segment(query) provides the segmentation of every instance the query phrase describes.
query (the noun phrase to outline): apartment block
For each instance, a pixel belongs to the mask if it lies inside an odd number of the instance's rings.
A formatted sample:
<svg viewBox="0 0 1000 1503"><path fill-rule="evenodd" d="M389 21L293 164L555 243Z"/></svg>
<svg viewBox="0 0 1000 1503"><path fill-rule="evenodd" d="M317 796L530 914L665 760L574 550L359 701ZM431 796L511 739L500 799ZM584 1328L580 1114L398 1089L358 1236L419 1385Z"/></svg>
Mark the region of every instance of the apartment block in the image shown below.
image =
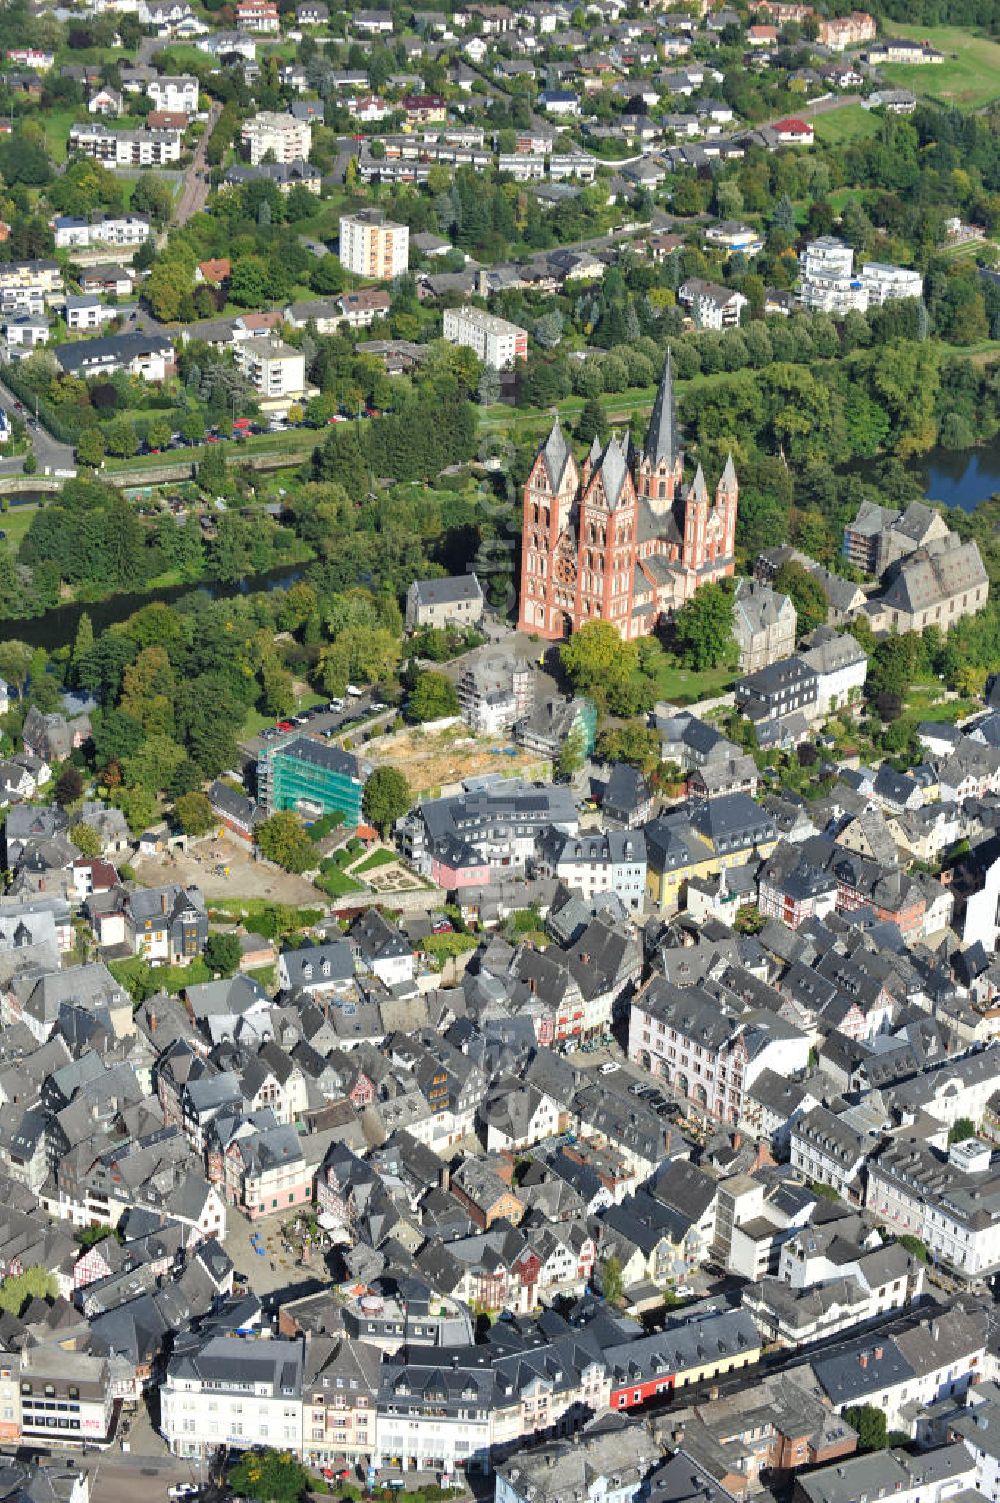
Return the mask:
<svg viewBox="0 0 1000 1503"><path fill-rule="evenodd" d="M526 330L508 321L475 308L462 307L445 310L443 317L443 338L449 342L471 348L483 363L498 370L511 370L517 361L527 358L528 335Z"/></svg>
<svg viewBox="0 0 1000 1503"><path fill-rule="evenodd" d="M308 159L311 147L311 125L306 121L298 120L293 115L270 111L260 111L243 125L241 135L242 144L247 148L251 165L259 165L267 154L271 153L275 162L279 164Z"/></svg>
<svg viewBox="0 0 1000 1503"><path fill-rule="evenodd" d="M340 220L339 254L342 265L355 275L378 280L390 280L406 272L409 264L409 227L386 220L380 210L363 210L355 214L342 216Z"/></svg>

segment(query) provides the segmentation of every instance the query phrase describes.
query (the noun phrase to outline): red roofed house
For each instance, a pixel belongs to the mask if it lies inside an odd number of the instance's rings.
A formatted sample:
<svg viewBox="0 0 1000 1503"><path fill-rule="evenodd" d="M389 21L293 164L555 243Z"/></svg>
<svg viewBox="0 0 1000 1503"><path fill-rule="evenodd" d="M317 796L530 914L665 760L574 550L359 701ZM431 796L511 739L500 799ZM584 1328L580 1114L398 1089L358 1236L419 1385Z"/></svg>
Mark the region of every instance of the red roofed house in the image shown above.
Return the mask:
<svg viewBox="0 0 1000 1503"><path fill-rule="evenodd" d="M236 10L237 29L260 34L276 34L280 31L279 13L274 0L239 0Z"/></svg>
<svg viewBox="0 0 1000 1503"><path fill-rule="evenodd" d="M227 258L217 258L204 261L196 266L195 281L217 285L228 279L231 273L231 261Z"/></svg>
<svg viewBox="0 0 1000 1503"><path fill-rule="evenodd" d="M443 96L428 94L426 95L408 95L403 97L402 104L409 124L444 123L447 119L447 109Z"/></svg>
<svg viewBox="0 0 1000 1503"><path fill-rule="evenodd" d="M814 129L811 123L798 118L788 118L773 123L771 127L780 143L812 146L814 142Z"/></svg>
<svg viewBox="0 0 1000 1503"><path fill-rule="evenodd" d="M764 24L755 24L748 27L747 38L750 46L767 46L776 45L778 38L778 28L772 25Z"/></svg>
<svg viewBox="0 0 1000 1503"><path fill-rule="evenodd" d="M184 111L154 110L146 117L146 124L149 130L161 129L185 131L189 123L189 116Z"/></svg>

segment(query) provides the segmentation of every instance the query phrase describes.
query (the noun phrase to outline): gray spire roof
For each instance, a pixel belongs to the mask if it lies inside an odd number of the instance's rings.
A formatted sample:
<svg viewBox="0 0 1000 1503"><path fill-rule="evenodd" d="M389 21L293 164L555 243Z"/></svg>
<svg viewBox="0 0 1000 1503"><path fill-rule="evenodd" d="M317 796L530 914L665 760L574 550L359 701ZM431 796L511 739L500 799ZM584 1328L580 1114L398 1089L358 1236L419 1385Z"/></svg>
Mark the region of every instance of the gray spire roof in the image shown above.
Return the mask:
<svg viewBox="0 0 1000 1503"><path fill-rule="evenodd" d="M592 465L599 463L601 452L601 448L599 436L595 433L588 457Z"/></svg>
<svg viewBox="0 0 1000 1503"><path fill-rule="evenodd" d="M558 417L556 417L551 431L543 447L542 452L551 489L555 492L559 489L570 453L569 446L561 428Z"/></svg>
<svg viewBox="0 0 1000 1503"><path fill-rule="evenodd" d="M699 463L695 476L688 493L690 497L698 501L708 501L708 495L707 488L701 464Z"/></svg>
<svg viewBox="0 0 1000 1503"><path fill-rule="evenodd" d="M721 478L720 485L724 491L736 491L738 484L734 464L731 452L727 456L727 460Z"/></svg>
<svg viewBox="0 0 1000 1503"><path fill-rule="evenodd" d="M601 463L601 471L605 493L610 508L613 509L618 503L628 471L627 452L627 437L620 442L616 435L612 435L605 450Z"/></svg>
<svg viewBox="0 0 1000 1503"><path fill-rule="evenodd" d="M671 353L668 349L663 372L652 411L644 449L645 456L654 466L665 460L669 467L674 464L680 451L680 446L673 386Z"/></svg>

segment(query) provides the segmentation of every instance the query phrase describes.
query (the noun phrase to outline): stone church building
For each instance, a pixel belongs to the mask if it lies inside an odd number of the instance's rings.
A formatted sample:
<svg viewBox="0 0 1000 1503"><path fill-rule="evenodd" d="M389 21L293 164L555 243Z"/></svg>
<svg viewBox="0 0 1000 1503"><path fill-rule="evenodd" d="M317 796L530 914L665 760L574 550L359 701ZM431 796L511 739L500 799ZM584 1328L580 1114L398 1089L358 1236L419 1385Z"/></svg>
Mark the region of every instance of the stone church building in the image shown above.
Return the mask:
<svg viewBox="0 0 1000 1503"><path fill-rule="evenodd" d="M625 640L650 634L659 620L680 608L701 585L733 574L739 486L731 455L711 499L700 464L691 482L685 486L683 455L677 422L669 352L643 447L637 454L628 433L612 435L603 451L597 438L580 469L557 420L531 468L524 490L519 628L551 640L565 637L592 619L612 622Z"/></svg>

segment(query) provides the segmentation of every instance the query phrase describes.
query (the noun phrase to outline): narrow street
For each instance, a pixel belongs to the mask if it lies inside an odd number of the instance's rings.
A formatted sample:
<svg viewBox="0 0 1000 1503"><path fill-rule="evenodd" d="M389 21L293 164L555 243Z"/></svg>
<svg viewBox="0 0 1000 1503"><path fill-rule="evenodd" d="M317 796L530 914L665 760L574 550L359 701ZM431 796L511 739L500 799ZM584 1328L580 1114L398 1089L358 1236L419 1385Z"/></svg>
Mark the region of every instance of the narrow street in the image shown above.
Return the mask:
<svg viewBox="0 0 1000 1503"><path fill-rule="evenodd" d="M210 108L205 131L197 145L192 162L185 172L182 188L175 201L171 223L181 226L204 208L210 189L209 185L206 158L207 144L221 111L221 107L216 101Z"/></svg>
<svg viewBox="0 0 1000 1503"><path fill-rule="evenodd" d="M38 472L42 474L58 470L76 468L73 447L56 439L40 423L29 429L29 436L38 464ZM10 389L0 380L0 403L8 412L15 413L18 400ZM0 473L20 473L23 466L23 458L18 458L0 462ZM26 412L24 416L34 422L34 415Z"/></svg>

